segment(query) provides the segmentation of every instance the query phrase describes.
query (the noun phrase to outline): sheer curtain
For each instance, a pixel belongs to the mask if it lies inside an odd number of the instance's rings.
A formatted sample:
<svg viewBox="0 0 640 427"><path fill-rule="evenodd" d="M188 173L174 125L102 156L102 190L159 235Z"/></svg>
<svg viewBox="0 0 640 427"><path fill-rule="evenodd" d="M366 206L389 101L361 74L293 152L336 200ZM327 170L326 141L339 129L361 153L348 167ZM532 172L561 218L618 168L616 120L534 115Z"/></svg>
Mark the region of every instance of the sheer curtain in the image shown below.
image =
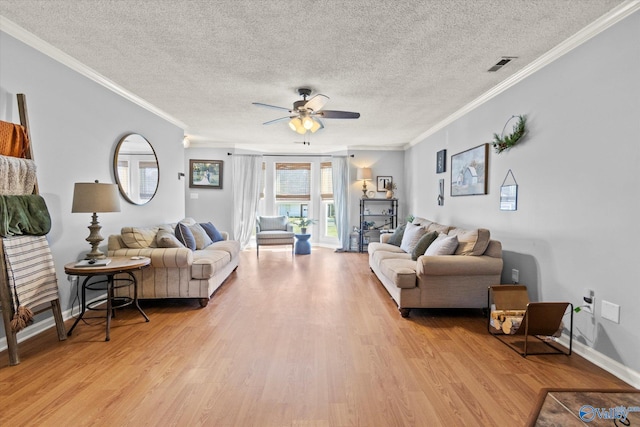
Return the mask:
<svg viewBox="0 0 640 427"><path fill-rule="evenodd" d="M332 176L337 232L341 247L340 251L349 251L349 221L348 204L349 174L348 161L347 157L333 157L332 162Z"/></svg>
<svg viewBox="0 0 640 427"><path fill-rule="evenodd" d="M248 245L256 222L256 215L260 194L260 185L263 159L261 155L233 155L233 190L234 194L233 203L234 214L233 217L233 225L234 239L240 242L241 249L245 249Z"/></svg>

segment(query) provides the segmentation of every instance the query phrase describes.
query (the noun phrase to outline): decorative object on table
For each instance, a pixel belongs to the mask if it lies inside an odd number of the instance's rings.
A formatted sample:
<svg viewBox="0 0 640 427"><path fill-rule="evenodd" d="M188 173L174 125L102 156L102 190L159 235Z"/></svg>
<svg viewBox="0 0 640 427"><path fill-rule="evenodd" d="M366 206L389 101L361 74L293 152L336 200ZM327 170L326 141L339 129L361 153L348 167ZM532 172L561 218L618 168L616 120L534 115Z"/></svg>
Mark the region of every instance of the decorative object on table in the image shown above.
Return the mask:
<svg viewBox="0 0 640 427"><path fill-rule="evenodd" d="M439 182L439 193L437 201L439 206L443 206L444 204L444 179L440 179Z"/></svg>
<svg viewBox="0 0 640 427"><path fill-rule="evenodd" d="M488 144L483 144L452 156L451 165L451 196L462 196L487 194L487 178L488 170L487 166L488 152Z"/></svg>
<svg viewBox="0 0 640 427"><path fill-rule="evenodd" d="M500 135L494 133L492 144L498 154L515 146L526 133L526 115L513 115L506 122ZM503 134L509 122L514 118L518 118L518 122L514 125L512 133L505 135Z"/></svg>
<svg viewBox="0 0 640 427"><path fill-rule="evenodd" d="M223 179L223 161L219 160L190 160L189 187L192 188L201 188L222 189Z"/></svg>
<svg viewBox="0 0 640 427"><path fill-rule="evenodd" d="M387 184L391 182L393 180L391 176L377 176L377 191L380 192L385 192L387 189Z"/></svg>
<svg viewBox="0 0 640 427"><path fill-rule="evenodd" d="M139 134L127 134L121 138L116 147L113 162L114 174L121 194L127 202L137 205L143 205L149 202L156 194L159 182L159 166L156 154L152 146L146 138Z"/></svg>
<svg viewBox="0 0 640 427"><path fill-rule="evenodd" d="M509 169L501 186L500 191L500 210L509 211L513 211L517 210L517 202L518 186L514 176L510 168ZM507 184L507 181L510 174L513 181L513 184Z"/></svg>
<svg viewBox="0 0 640 427"><path fill-rule="evenodd" d="M303 217L293 221L293 224L299 226L301 230L301 234L307 234L307 229L309 226L317 223L316 219L307 218Z"/></svg>
<svg viewBox="0 0 640 427"><path fill-rule="evenodd" d="M97 179L94 183L76 183L74 189L72 213L92 213L92 221L89 227L90 235L86 239L91 245L91 252L85 255L86 259L92 259L105 258L105 255L97 248L103 238L100 234L101 227L98 222L97 213L120 212L120 201L118 195L118 186L115 184L99 183Z"/></svg>
<svg viewBox="0 0 640 427"><path fill-rule="evenodd" d="M442 173L446 171L446 149L444 149L437 152L436 167L436 173Z"/></svg>
<svg viewBox="0 0 640 427"><path fill-rule="evenodd" d="M392 199L394 196L394 190L398 189L397 188L397 186L393 181L389 181L385 184L386 194L386 199Z"/></svg>
<svg viewBox="0 0 640 427"><path fill-rule="evenodd" d="M371 168L359 168L357 171L357 180L362 180L363 183L362 190L363 193L362 198L369 198L369 197L367 193L367 186L366 181L368 181L372 179L372 173Z"/></svg>

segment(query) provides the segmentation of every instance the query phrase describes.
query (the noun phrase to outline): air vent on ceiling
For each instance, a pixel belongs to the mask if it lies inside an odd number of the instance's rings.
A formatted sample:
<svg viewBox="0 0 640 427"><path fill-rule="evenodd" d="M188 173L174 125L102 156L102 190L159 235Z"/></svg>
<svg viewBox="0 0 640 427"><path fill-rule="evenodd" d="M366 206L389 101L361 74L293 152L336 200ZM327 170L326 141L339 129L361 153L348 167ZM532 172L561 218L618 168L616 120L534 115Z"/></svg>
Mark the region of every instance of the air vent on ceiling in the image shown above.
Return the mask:
<svg viewBox="0 0 640 427"><path fill-rule="evenodd" d="M489 72L493 72L497 71L514 59L518 58L516 57L511 57L503 56L500 61L499 61L494 65L490 68L488 70Z"/></svg>

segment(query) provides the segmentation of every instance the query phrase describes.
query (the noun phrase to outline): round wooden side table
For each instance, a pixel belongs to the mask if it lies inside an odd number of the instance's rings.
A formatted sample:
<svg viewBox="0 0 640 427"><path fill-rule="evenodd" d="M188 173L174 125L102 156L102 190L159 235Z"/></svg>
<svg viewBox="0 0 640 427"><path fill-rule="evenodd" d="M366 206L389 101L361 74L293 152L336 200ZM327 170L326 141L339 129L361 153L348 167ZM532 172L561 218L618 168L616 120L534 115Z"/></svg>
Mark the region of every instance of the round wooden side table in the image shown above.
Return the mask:
<svg viewBox="0 0 640 427"><path fill-rule="evenodd" d="M66 335L71 336L74 329L87 310L106 310L106 341L110 341L110 329L111 317L115 315L115 309L133 304L148 323L149 319L139 305L137 295L137 281L132 271L141 269L150 265L150 259L145 257L109 257L110 261L107 265L87 265L83 262L78 261L69 263L64 266L65 274L85 277L82 286L82 311ZM86 302L86 289L106 291L106 297L90 303ZM133 286L134 292L134 297L116 297L114 289ZM128 274L129 278L121 278L115 279L114 276L120 273ZM106 276L105 280L89 281L98 276ZM106 302L106 309L97 307ZM97 260L97 264L102 260Z"/></svg>

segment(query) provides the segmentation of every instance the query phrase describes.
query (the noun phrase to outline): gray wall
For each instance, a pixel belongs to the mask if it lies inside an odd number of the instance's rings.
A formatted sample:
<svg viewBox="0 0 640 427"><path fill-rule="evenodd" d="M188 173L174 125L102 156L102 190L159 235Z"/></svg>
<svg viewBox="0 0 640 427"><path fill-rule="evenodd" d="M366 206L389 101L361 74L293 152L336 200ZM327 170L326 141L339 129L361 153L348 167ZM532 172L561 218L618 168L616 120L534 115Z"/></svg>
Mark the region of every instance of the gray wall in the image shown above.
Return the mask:
<svg viewBox="0 0 640 427"><path fill-rule="evenodd" d="M640 274L637 268L637 243L640 238L638 175L640 160L640 48L640 13L635 13L465 116L405 152L408 210L414 214L461 226L490 228L493 237L501 240L505 251L505 273L502 281L509 283L512 268L520 269L520 282L527 285L533 298L544 301L565 300L580 305L585 288L594 289L596 298L595 318L584 312L575 315L575 332L580 342L636 371L640 371L640 285ZM507 152L496 154L492 148L489 160L489 194L484 196L450 197L450 155L490 141L494 132L500 133L507 119L514 114L527 114L530 130L524 142ZM509 169L513 171L519 187L517 212L499 211L499 189ZM600 317L602 299L620 305L620 325ZM448 171L444 174L435 174L436 151L447 148ZM437 179L445 177L446 181L445 206L437 207Z"/></svg>
<svg viewBox="0 0 640 427"><path fill-rule="evenodd" d="M48 237L55 261L63 311L69 309L76 292L67 279L63 269L64 264L77 259L91 248L84 239L89 235L90 214L71 213L74 182L90 182L97 179L101 182L115 182L112 166L115 145L124 134L133 132L142 134L151 142L158 156L160 171L159 189L154 199L145 206L131 205L121 198L121 213L98 214L105 242L100 249L106 252L106 239L108 235L118 233L121 227L127 225L149 225L178 220L184 217L184 181L177 180L177 173L183 170L182 130L153 114L141 108L4 33L0 32L0 120L19 122L16 100L16 93L26 93L34 154L40 191L48 206L52 220L52 228ZM28 327L23 333L31 333ZM3 328L0 336L5 337Z"/></svg>

